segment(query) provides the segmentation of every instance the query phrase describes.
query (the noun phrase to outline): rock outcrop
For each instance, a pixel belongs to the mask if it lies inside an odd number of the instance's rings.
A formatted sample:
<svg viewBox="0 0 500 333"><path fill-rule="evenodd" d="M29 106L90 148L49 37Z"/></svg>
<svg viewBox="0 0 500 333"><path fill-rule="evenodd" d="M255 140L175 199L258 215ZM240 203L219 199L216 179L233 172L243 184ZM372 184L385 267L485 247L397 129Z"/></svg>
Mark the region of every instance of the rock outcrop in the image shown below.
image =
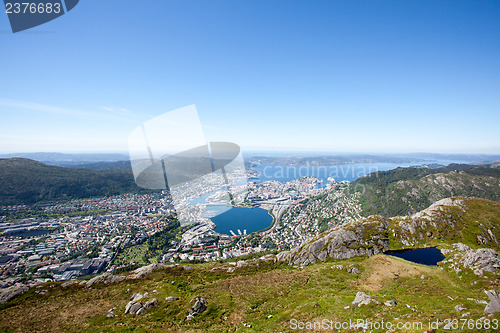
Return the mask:
<svg viewBox="0 0 500 333"><path fill-rule="evenodd" d="M151 300L146 302L144 305L145 310L146 309L149 309L154 307L158 304L158 300L155 298Z"/></svg>
<svg viewBox="0 0 500 333"><path fill-rule="evenodd" d="M358 292L355 297L354 301L352 302L352 306L355 307L360 307L364 305L368 305L372 303L374 303L378 305L382 303L378 301L371 296L363 292Z"/></svg>
<svg viewBox="0 0 500 333"><path fill-rule="evenodd" d="M144 301L151 295L147 292L143 294L139 293L136 293L131 296L131 300L125 307L124 313L134 314L138 316L145 314L147 310L157 306L158 302L158 298L154 298L145 302L144 305L140 300Z"/></svg>
<svg viewBox="0 0 500 333"><path fill-rule="evenodd" d="M277 260L276 255L270 254L257 258L245 260L241 260L237 262L230 262L220 265L215 266L211 270L212 272L223 271L227 271L228 273L232 273L239 269L243 269L253 267L258 267L263 264L268 264L275 263Z"/></svg>
<svg viewBox="0 0 500 333"><path fill-rule="evenodd" d="M88 288L89 288L95 284L104 282L111 278L113 275L110 273L107 272L100 275L98 275L92 278L86 282L85 286Z"/></svg>
<svg viewBox="0 0 500 333"><path fill-rule="evenodd" d="M443 249L441 250L443 254L447 255L447 259L441 262L444 264L449 264L451 269L455 270L458 274L464 268L472 270L476 275L481 276L485 272L495 273L500 271L500 255L493 249L489 248L471 249L469 246L462 243L454 243L452 246L453 249Z"/></svg>
<svg viewBox="0 0 500 333"><path fill-rule="evenodd" d="M491 272L493 273L500 269L500 257L496 251L492 249L488 248L483 248L475 250L467 250L460 261L463 266L469 268L474 271L475 275L482 275L484 271Z"/></svg>
<svg viewBox="0 0 500 333"><path fill-rule="evenodd" d="M323 261L329 257L335 259L344 259L364 255L372 256L389 250L389 240L387 235L388 229L388 224L387 220L381 217L371 217L360 221L352 222L336 228L320 238L288 251L279 253L277 256L278 260L284 261L291 265L307 266L318 261Z"/></svg>
<svg viewBox="0 0 500 333"><path fill-rule="evenodd" d="M134 303L135 302L130 302L129 304L132 303L128 308L128 313L133 314L135 314L143 307L142 302L138 302ZM128 307L128 303L127 305Z"/></svg>
<svg viewBox="0 0 500 333"><path fill-rule="evenodd" d="M1 289L0 290L0 304L6 303L7 302L21 295L27 291L28 291L29 287L24 285L15 285L7 288Z"/></svg>
<svg viewBox="0 0 500 333"><path fill-rule="evenodd" d="M188 315L185 320L191 320L197 315L203 312L207 309L208 303L203 297L197 296L197 297L191 300L190 303L191 305L194 301L194 304L192 308L188 309Z"/></svg>
<svg viewBox="0 0 500 333"><path fill-rule="evenodd" d="M144 296L140 293L137 293L133 294L131 298L131 302L135 303L136 302L137 302L143 298Z"/></svg>
<svg viewBox="0 0 500 333"><path fill-rule="evenodd" d="M91 280L78 282L74 280L66 282L61 286L66 287L78 284L85 287L89 288L96 284L102 283L104 284L115 283L120 282L127 279L130 280L139 279L144 277L150 274L154 271L162 269L170 269L178 266L174 264L170 265L160 264L152 264L138 268L130 273L128 276L120 275L114 275L110 272L106 272L96 276L92 277Z"/></svg>
<svg viewBox="0 0 500 333"><path fill-rule="evenodd" d="M428 208L410 216L399 216L386 219L380 216L373 216L339 226L300 246L277 255L278 259L286 262L291 265L305 266L318 261L323 261L327 258L344 259L364 255L370 256L378 253L385 252L389 249L389 234L392 242L391 246L395 248L412 248L427 247L428 241L450 242L456 239L477 239L477 242L471 241L470 245L483 244L484 249L472 250L467 244L456 243L455 251L467 252L463 256L461 265L471 269L480 276L484 271L493 272L500 270L500 258L495 250L498 246L499 232L497 219L477 221L473 220L477 210L484 209L489 209L493 215L500 211L500 204L482 199L458 197L453 197L437 201ZM445 249L445 254L455 250Z"/></svg>
<svg viewBox="0 0 500 333"><path fill-rule="evenodd" d="M172 264L174 265L156 264L152 264L138 268L132 272L129 276L125 277L128 279L139 279L148 275L157 270L164 269L173 268L177 266L178 265Z"/></svg>

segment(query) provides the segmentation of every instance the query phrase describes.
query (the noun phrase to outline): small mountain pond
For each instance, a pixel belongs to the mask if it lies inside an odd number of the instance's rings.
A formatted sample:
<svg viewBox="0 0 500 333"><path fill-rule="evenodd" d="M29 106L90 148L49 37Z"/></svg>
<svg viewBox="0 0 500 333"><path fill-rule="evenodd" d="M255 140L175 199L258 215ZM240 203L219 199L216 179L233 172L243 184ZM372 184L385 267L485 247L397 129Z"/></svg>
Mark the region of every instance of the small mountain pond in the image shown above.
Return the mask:
<svg viewBox="0 0 500 333"><path fill-rule="evenodd" d="M441 251L435 247L430 247L428 248L411 249L399 250L392 250L385 253L386 254L392 256L398 257L415 263L434 266L445 258Z"/></svg>

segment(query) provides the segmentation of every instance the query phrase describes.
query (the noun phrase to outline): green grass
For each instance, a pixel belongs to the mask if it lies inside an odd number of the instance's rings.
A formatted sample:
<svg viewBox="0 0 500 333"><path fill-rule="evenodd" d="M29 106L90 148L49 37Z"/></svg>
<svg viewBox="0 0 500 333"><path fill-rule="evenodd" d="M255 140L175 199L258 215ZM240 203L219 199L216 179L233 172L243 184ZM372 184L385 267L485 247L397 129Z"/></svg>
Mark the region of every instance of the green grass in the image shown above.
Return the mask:
<svg viewBox="0 0 500 333"><path fill-rule="evenodd" d="M478 319L483 316L484 305L479 305L467 298L486 300L485 289L498 289L498 279L477 277L467 270L458 274L450 270L409 263L401 259L380 255L369 258L361 257L337 261L329 260L298 270L282 263L269 263L237 270L231 274L224 271L209 271L220 263L194 265L195 271L184 271L180 267L168 270L156 271L143 280L135 281L128 280L112 285L98 285L94 288L86 289L78 287L62 288L56 283L47 284L42 289L49 290L46 295L37 295L31 290L26 294L6 305L0 311L0 332L80 332L84 330L90 332L291 332L290 320L320 322L324 319L340 322L361 319L395 323L400 322L423 321L425 326L429 320L460 319L463 312L471 312L469 318ZM147 292L159 300L158 306L150 310L143 316L124 315L123 310L133 292ZM371 305L358 308L343 308L351 305L357 291L365 291L380 301L395 300L398 304L395 308L383 305ZM183 321L190 306L189 301L198 295L204 297L209 303L208 310L188 322ZM357 265L361 270L361 274L352 274L331 268L332 264ZM106 318L107 311L114 306L117 318ZM177 296L181 300L174 302L164 301L166 296ZM458 314L454 309L459 303L468 309ZM244 327L244 323L252 324L252 328ZM480 282L471 286L472 281ZM447 296L456 299L451 301ZM493 318L500 319L498 314Z"/></svg>

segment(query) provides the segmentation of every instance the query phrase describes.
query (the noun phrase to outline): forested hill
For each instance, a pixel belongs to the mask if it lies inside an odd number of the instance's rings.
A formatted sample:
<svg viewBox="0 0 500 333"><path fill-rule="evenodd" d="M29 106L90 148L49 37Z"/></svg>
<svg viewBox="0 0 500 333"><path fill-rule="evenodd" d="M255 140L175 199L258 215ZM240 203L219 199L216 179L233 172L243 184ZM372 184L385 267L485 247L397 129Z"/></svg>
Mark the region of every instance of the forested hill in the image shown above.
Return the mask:
<svg viewBox="0 0 500 333"><path fill-rule="evenodd" d="M476 197L500 201L500 165L496 163L487 165L474 165L452 164L438 169L416 168L399 168L389 171L372 173L361 178L351 184L350 189L361 192L360 202L363 210L362 215L367 216L376 214L388 217L415 213L427 207L436 201L448 197L457 196Z"/></svg>
<svg viewBox="0 0 500 333"><path fill-rule="evenodd" d="M141 193L146 191L136 186L131 170L114 169L98 171L84 168L67 168L48 165L25 158L10 158L8 159L0 159L0 205L25 204L55 200L77 198L82 198L113 195L130 192Z"/></svg>

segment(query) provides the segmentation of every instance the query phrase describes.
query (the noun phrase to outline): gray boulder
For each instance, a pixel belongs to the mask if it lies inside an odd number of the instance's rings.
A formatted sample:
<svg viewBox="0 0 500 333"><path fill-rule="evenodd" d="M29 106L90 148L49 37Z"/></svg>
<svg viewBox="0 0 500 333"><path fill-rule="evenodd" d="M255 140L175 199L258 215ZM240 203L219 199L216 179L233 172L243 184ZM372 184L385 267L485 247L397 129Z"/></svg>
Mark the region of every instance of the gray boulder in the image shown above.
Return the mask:
<svg viewBox="0 0 500 333"><path fill-rule="evenodd" d="M367 294L363 292L358 292L355 297L355 299L352 303L352 306L362 307L360 306L364 305L369 305L370 303L381 304L379 301L375 300L372 296Z"/></svg>
<svg viewBox="0 0 500 333"><path fill-rule="evenodd" d="M194 270L195 269L191 266L187 265L186 266L182 266L183 270L190 271Z"/></svg>
<svg viewBox="0 0 500 333"><path fill-rule="evenodd" d="M487 313L493 313L500 312L500 297L498 291L494 290L485 291L490 300L490 303L486 305L484 312Z"/></svg>
<svg viewBox="0 0 500 333"><path fill-rule="evenodd" d="M83 281L79 283L83 285L84 285L88 288L89 288L95 284L100 283L108 284L109 283L116 283L124 280L127 278L124 276L116 275L116 276L108 272L104 273L96 276L87 281Z"/></svg>
<svg viewBox="0 0 500 333"><path fill-rule="evenodd" d="M463 252L467 251L471 249L469 246L462 243L456 243L452 245L457 251L459 251Z"/></svg>
<svg viewBox="0 0 500 333"><path fill-rule="evenodd" d="M179 300L179 297L169 296L168 295L165 300L170 302Z"/></svg>
<svg viewBox="0 0 500 333"><path fill-rule="evenodd" d="M348 267L347 270L348 273L357 274L361 273L361 270L357 267Z"/></svg>
<svg viewBox="0 0 500 333"><path fill-rule="evenodd" d="M146 311L144 307L140 308L136 313L135 312L136 316L138 316L142 315L146 313Z"/></svg>
<svg viewBox="0 0 500 333"><path fill-rule="evenodd" d="M393 307L391 306L396 306L397 304L397 302L393 300L390 300L383 303L387 306Z"/></svg>
<svg viewBox="0 0 500 333"><path fill-rule="evenodd" d="M143 307L141 302L136 302L138 303L133 303L130 308L128 312L128 313L133 314L135 314Z"/></svg>
<svg viewBox="0 0 500 333"><path fill-rule="evenodd" d="M147 309L153 308L153 307L157 305L158 301L156 298L153 299L145 303L144 308Z"/></svg>
<svg viewBox="0 0 500 333"><path fill-rule="evenodd" d="M194 304L192 308L188 309L188 314L194 317L194 316L199 314L205 311L207 308L208 303L203 297L197 296L197 297L191 300L190 303L191 305L194 301ZM186 320L190 320L187 317Z"/></svg>
<svg viewBox="0 0 500 333"><path fill-rule="evenodd" d="M129 313L131 306L135 303L131 301L128 303L126 304L128 305L126 305L124 313L126 314Z"/></svg>
<svg viewBox="0 0 500 333"><path fill-rule="evenodd" d="M107 318L112 318L116 316L117 316L114 312L114 310L117 308L115 307L113 308L109 310L108 309Z"/></svg>
<svg viewBox="0 0 500 333"><path fill-rule="evenodd" d="M136 293L132 295L131 300L134 303L138 301L144 297L143 295L139 293Z"/></svg>

